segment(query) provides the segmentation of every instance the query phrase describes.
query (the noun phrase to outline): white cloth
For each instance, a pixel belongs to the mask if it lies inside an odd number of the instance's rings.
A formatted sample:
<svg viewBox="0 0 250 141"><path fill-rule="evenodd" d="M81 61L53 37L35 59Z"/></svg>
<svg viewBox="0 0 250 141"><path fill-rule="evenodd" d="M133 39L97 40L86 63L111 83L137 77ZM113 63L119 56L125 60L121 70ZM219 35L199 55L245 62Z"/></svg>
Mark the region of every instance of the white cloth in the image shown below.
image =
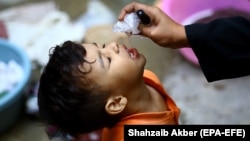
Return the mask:
<svg viewBox="0 0 250 141"><path fill-rule="evenodd" d="M124 21L117 21L113 28L113 31L116 32L123 32L131 34L138 34L140 33L140 29L139 31L138 27L140 23L140 20L136 13L134 12L135 13L131 13L127 14L124 18Z"/></svg>

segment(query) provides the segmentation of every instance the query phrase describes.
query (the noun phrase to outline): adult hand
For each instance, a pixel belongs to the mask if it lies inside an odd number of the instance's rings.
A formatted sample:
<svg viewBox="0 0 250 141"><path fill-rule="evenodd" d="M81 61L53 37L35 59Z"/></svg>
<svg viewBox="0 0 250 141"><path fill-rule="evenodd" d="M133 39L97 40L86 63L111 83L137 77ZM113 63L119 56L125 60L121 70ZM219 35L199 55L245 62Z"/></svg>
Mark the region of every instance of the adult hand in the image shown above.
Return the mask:
<svg viewBox="0 0 250 141"><path fill-rule="evenodd" d="M122 21L124 18L126 14L140 10L143 10L150 18L150 25L140 25L138 29L142 32L140 34L149 38L160 46L172 48L178 48L183 47L188 45L188 40L187 42L184 26L176 22L167 15L159 8L155 6L147 5L141 3L135 2L133 2L122 8L118 20Z"/></svg>

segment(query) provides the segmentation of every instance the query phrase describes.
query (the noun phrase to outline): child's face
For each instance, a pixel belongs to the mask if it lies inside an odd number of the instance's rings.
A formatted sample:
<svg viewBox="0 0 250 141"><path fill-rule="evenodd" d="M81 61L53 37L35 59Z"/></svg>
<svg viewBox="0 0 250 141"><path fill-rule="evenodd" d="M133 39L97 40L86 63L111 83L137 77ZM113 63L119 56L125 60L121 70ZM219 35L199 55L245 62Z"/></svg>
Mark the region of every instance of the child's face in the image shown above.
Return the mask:
<svg viewBox="0 0 250 141"><path fill-rule="evenodd" d="M143 72L146 61L145 57L141 54L134 48L128 48L123 45L118 45L117 43L113 43L106 45L101 45L93 43L94 44L83 44L83 46L87 52L85 60L95 63L89 63L91 64L86 63L82 66L84 70L92 69L87 75L88 78L90 78L91 82L97 83L100 86L107 89L112 91L112 93L116 93L121 94L122 92L126 92L135 88L143 82Z"/></svg>

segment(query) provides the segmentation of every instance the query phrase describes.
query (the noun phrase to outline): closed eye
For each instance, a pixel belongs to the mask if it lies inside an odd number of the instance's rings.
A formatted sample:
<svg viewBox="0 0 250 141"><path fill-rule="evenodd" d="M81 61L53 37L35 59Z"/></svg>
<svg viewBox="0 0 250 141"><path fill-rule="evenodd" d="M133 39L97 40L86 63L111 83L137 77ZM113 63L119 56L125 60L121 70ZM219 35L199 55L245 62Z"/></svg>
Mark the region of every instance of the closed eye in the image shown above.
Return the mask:
<svg viewBox="0 0 250 141"><path fill-rule="evenodd" d="M108 57L107 58L109 62L110 63L111 63L111 59L112 58Z"/></svg>

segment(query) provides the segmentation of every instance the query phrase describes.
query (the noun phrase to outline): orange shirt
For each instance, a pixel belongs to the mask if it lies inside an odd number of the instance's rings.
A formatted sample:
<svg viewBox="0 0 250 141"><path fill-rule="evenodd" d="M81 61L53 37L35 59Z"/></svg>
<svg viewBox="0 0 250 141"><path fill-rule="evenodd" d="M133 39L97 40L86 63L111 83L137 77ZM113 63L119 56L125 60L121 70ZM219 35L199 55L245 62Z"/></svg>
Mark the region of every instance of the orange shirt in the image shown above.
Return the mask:
<svg viewBox="0 0 250 141"><path fill-rule="evenodd" d="M140 113L132 115L125 117L118 122L114 127L110 128L104 128L103 130L102 137L102 141L123 141L124 139L124 125L133 124L152 124L157 125L162 124L160 125L166 124L166 125L170 124L173 125L173 124L177 125L180 112L179 108L177 106L173 100L168 94L162 85L160 81L156 75L152 72L148 70L144 70L144 80L146 84L151 86L157 90L158 91L165 97L166 97L166 104L169 108L169 111L159 112L154 112Z"/></svg>

